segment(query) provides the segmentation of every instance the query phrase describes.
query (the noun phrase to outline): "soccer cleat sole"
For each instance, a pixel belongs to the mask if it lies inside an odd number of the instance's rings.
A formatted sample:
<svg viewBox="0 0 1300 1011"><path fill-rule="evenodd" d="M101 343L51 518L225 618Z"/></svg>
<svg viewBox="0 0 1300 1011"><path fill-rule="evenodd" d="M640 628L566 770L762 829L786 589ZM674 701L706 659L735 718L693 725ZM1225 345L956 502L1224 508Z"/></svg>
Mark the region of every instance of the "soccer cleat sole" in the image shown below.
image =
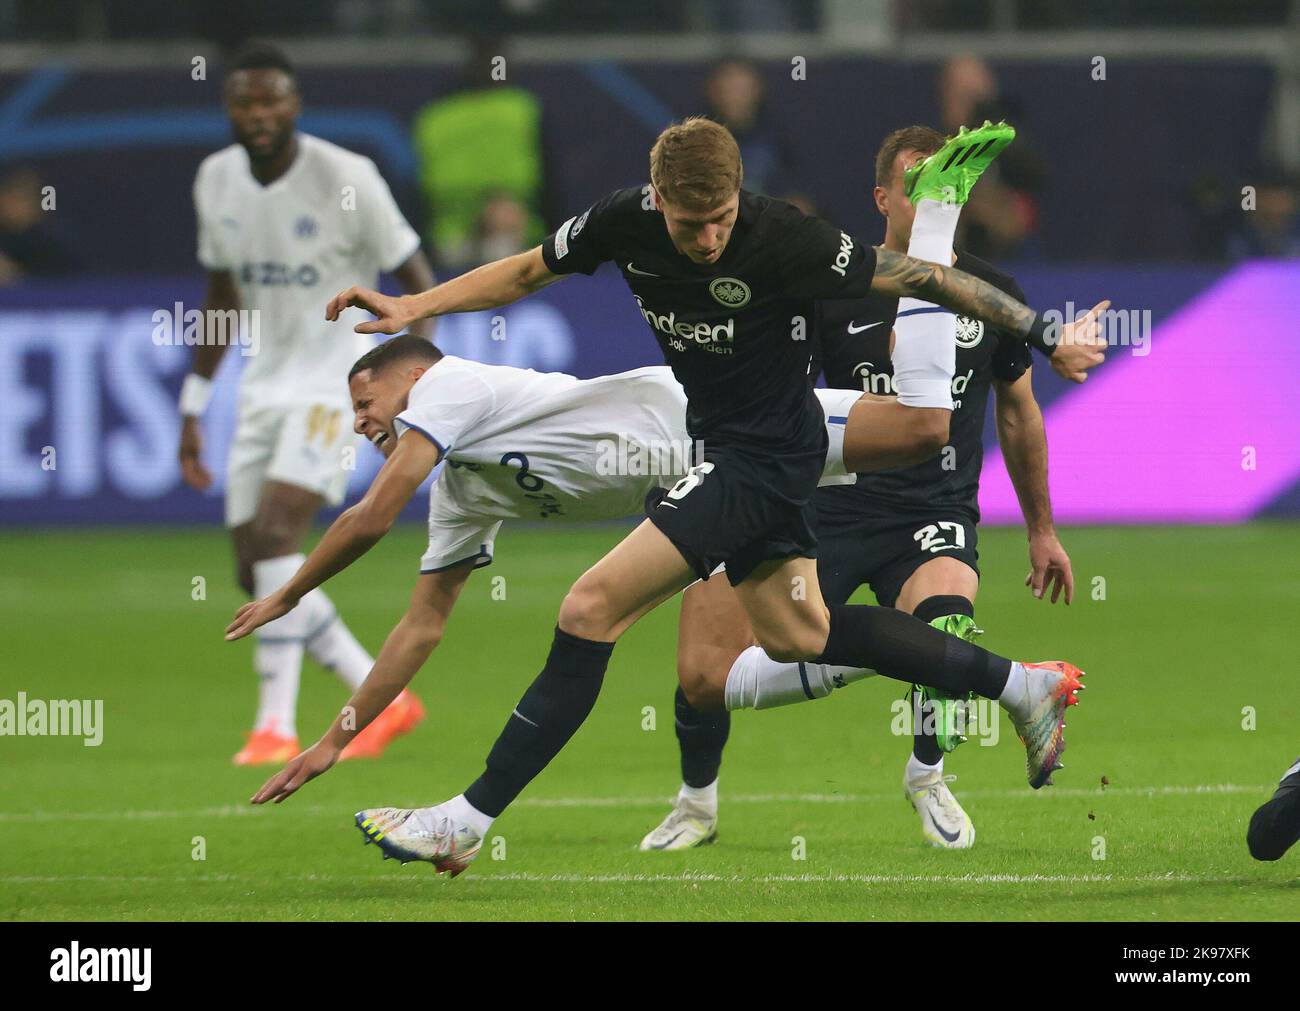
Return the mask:
<svg viewBox="0 0 1300 1011"><path fill-rule="evenodd" d="M986 169L1015 138L1015 128L1004 122L994 124L986 120L982 126L971 129L962 126L956 135L947 138L940 149L908 170L904 177L904 195L914 203L925 198L965 204L972 188Z"/></svg>

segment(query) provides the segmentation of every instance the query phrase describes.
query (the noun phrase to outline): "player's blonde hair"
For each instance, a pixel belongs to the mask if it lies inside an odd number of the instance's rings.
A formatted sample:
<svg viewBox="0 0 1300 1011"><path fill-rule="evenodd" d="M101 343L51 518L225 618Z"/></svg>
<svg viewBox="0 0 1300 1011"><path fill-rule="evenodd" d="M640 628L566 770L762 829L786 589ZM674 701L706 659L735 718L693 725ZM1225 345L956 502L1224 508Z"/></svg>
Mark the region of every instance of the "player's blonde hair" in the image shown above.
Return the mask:
<svg viewBox="0 0 1300 1011"><path fill-rule="evenodd" d="M739 191L743 178L743 168L739 148L733 135L725 126L704 117L692 117L668 127L657 138L650 152L650 178L663 200L693 211L711 210L730 200Z"/></svg>

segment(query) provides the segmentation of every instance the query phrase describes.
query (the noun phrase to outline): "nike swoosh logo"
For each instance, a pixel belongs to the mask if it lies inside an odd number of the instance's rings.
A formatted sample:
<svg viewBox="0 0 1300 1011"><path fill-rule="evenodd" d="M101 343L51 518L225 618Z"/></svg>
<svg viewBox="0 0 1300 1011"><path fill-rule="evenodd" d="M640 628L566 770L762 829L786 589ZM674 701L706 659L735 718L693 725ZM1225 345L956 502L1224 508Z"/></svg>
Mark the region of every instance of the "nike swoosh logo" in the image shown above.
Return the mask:
<svg viewBox="0 0 1300 1011"><path fill-rule="evenodd" d="M631 261L627 265L628 272L636 275L656 278L660 277L660 275L648 272L635 268Z"/></svg>
<svg viewBox="0 0 1300 1011"><path fill-rule="evenodd" d="M847 327L848 333L852 334L856 334L872 328L879 325L882 321L877 321L877 322L858 327L855 327L851 321Z"/></svg>
<svg viewBox="0 0 1300 1011"><path fill-rule="evenodd" d="M955 832L950 834L941 827L936 820L932 812L929 813L931 823L938 833L948 842L954 842L958 840L960 836L960 831Z"/></svg>

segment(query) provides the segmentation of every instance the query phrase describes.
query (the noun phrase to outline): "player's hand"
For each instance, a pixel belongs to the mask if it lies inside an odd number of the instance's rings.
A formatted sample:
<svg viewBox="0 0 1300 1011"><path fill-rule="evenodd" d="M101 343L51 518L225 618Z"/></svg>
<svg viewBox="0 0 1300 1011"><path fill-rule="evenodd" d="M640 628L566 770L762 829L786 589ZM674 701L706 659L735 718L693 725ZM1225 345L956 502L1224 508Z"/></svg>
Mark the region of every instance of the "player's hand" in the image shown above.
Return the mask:
<svg viewBox="0 0 1300 1011"><path fill-rule="evenodd" d="M378 318L374 321L359 323L354 328L355 332L365 334L396 334L404 332L417 316L410 311L404 296L391 296L369 289L353 286L335 296L326 307L326 320L337 321L342 312L351 307L360 307Z"/></svg>
<svg viewBox="0 0 1300 1011"><path fill-rule="evenodd" d="M265 597L245 604L239 608L234 619L225 630L225 641L233 641L245 637L256 629L286 614L296 606L297 601L287 597L281 589Z"/></svg>
<svg viewBox="0 0 1300 1011"><path fill-rule="evenodd" d="M338 759L340 751L321 740L289 761L284 768L271 777L251 799L251 804L262 804L268 801L281 802L295 792L306 783L330 769Z"/></svg>
<svg viewBox="0 0 1300 1011"><path fill-rule="evenodd" d="M180 466L184 481L193 488L199 491L206 491L212 485L212 475L201 463L202 435L199 419L193 416L184 416L182 422L179 455Z"/></svg>
<svg viewBox="0 0 1300 1011"><path fill-rule="evenodd" d="M1062 326L1057 346L1049 360L1054 371L1063 378L1081 385L1087 378L1088 371L1104 361L1107 341L1100 331L1099 317L1111 304L1109 300L1103 300L1077 320Z"/></svg>
<svg viewBox="0 0 1300 1011"><path fill-rule="evenodd" d="M1029 546L1031 569L1025 580L1025 585L1031 587L1035 598L1042 598L1050 588L1050 603L1056 603L1063 591L1066 605L1070 604L1073 598L1074 584L1071 562L1054 531L1030 536Z"/></svg>

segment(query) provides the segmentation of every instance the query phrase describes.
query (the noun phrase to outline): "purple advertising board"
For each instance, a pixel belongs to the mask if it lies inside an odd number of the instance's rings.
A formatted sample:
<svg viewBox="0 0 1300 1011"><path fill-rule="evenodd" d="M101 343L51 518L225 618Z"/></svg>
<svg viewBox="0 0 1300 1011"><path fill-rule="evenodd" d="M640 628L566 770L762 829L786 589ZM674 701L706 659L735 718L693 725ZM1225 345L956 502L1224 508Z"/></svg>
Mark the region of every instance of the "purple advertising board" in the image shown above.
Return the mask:
<svg viewBox="0 0 1300 1011"><path fill-rule="evenodd" d="M1300 371L1300 349L1291 334L1300 312L1300 263L1257 262L1223 270L1203 267L1051 267L1015 271L1033 303L1042 309L1109 295L1120 309L1107 362L1081 387L1066 386L1039 359L1033 382L1045 412L1051 454L1051 485L1056 516L1066 522L1239 522L1265 511L1295 513L1300 472L1300 406L1290 388ZM220 522L224 457L234 425L234 395L242 357L233 350L225 356L205 425L205 458L218 483L203 495L182 484L176 461L178 422L175 401L191 350L155 342L153 316L161 308L198 305L202 290L198 278L134 277L29 283L0 290L0 525ZM593 376L660 362L658 351L622 282L608 267L592 278L557 284L502 312L508 326L493 327L491 312L442 319L436 339L447 352L484 361ZM1018 508L990 426L980 506L987 522L1019 522ZM355 498L380 464L377 452L362 446L349 489Z"/></svg>

